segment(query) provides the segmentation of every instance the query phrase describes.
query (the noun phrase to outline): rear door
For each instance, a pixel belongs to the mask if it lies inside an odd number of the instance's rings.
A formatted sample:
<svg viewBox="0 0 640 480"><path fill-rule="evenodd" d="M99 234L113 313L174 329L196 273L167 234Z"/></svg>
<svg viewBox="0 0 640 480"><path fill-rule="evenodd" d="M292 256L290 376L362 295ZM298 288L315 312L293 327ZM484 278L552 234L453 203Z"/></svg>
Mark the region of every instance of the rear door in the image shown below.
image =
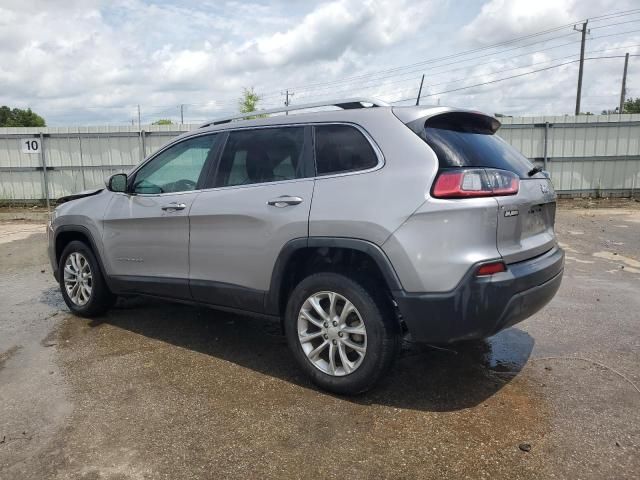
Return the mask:
<svg viewBox="0 0 640 480"><path fill-rule="evenodd" d="M259 312L264 311L264 296L269 287L274 265L281 250L289 240L308 237L308 221L314 186L310 127L292 126L245 129L230 132L221 156L213 184L196 198L190 213L190 286L193 297L197 300L212 304Z"/></svg>

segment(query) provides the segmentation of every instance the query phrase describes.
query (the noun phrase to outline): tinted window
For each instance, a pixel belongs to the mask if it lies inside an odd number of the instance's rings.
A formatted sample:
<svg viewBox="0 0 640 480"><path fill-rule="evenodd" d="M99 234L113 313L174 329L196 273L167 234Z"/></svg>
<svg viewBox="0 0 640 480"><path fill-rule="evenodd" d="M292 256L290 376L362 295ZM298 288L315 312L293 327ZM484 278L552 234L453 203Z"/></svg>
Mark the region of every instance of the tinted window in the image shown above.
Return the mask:
<svg viewBox="0 0 640 480"><path fill-rule="evenodd" d="M378 159L370 143L357 128L345 125L328 125L315 127L316 155L317 175L322 175L368 169L375 167L378 163Z"/></svg>
<svg viewBox="0 0 640 480"><path fill-rule="evenodd" d="M204 166L220 137L219 135L206 135L185 140L165 150L146 164L136 173L133 190L137 193L147 194L170 193L195 190Z"/></svg>
<svg viewBox="0 0 640 480"><path fill-rule="evenodd" d="M304 177L303 147L304 141L304 127L286 127L284 128L267 128L251 130L244 130L231 132L223 153L218 171L216 186L232 186L295 179Z"/></svg>
<svg viewBox="0 0 640 480"><path fill-rule="evenodd" d="M501 169L511 171L522 177L526 178L528 173L534 166L529 160L499 137L489 133L474 133L449 129L426 127L424 131L424 138L434 151L439 159L439 163L441 168L458 167L484 167Z"/></svg>

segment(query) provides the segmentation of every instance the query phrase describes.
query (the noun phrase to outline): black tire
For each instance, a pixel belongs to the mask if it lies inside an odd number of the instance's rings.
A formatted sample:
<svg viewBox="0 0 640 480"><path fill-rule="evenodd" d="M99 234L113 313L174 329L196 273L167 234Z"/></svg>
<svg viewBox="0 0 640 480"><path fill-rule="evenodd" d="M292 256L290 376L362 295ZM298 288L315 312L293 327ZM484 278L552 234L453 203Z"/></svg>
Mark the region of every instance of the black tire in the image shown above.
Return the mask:
<svg viewBox="0 0 640 480"><path fill-rule="evenodd" d="M61 256L58 268L59 284L65 302L73 314L80 316L90 318L96 317L105 313L116 302L116 296L109 290L98 262L93 252L89 246L80 241L71 241L65 248ZM67 259L72 253L79 253L87 259L91 273L91 294L87 302L83 305L79 305L72 301L65 287L64 278L64 270Z"/></svg>
<svg viewBox="0 0 640 480"><path fill-rule="evenodd" d="M363 393L373 387L392 365L398 354L400 343L400 327L383 291L374 287L366 288L360 283L343 275L335 273L317 273L307 277L296 286L290 295L286 309L284 323L288 344L297 362L314 383L323 389L339 394L352 395ZM305 301L312 295L322 291L329 291L338 293L350 301L359 312L366 329L367 339L366 352L361 364L352 372L343 376L334 376L320 370L308 359L300 343L297 325L299 313Z"/></svg>

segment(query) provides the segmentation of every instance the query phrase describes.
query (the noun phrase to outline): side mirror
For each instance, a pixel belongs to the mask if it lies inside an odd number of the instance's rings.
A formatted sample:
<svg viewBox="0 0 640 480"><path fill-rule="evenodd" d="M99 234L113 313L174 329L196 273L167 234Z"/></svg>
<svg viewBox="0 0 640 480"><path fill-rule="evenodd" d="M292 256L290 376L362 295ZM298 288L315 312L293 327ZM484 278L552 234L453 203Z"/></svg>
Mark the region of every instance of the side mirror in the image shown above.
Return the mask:
<svg viewBox="0 0 640 480"><path fill-rule="evenodd" d="M112 175L107 182L107 187L109 191L115 192L126 193L127 190L128 178L126 173L120 173Z"/></svg>

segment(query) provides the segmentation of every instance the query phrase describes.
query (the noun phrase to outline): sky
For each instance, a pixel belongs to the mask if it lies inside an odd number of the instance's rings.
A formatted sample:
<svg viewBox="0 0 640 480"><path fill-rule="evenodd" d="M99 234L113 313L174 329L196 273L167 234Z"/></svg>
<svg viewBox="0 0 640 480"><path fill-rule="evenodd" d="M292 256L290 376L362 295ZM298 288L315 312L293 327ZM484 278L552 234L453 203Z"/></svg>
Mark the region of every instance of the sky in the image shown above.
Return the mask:
<svg viewBox="0 0 640 480"><path fill-rule="evenodd" d="M139 105L143 125L165 117L179 122L181 104L185 123L195 123L237 112L242 89L252 87L261 95L260 108L281 107L286 89L293 93L290 103L297 104L340 98L371 96L400 105L414 103L421 77L425 74L422 103L449 105L509 115L573 114L575 104L580 36L572 24L589 19L585 57L605 57L585 61L582 110L597 113L618 106L625 53L640 55L640 0L450 0L216 1L212 0L162 1L124 0L0 0L0 105L34 109L52 126L137 123ZM640 96L640 57L630 57L627 84L628 96Z"/></svg>

